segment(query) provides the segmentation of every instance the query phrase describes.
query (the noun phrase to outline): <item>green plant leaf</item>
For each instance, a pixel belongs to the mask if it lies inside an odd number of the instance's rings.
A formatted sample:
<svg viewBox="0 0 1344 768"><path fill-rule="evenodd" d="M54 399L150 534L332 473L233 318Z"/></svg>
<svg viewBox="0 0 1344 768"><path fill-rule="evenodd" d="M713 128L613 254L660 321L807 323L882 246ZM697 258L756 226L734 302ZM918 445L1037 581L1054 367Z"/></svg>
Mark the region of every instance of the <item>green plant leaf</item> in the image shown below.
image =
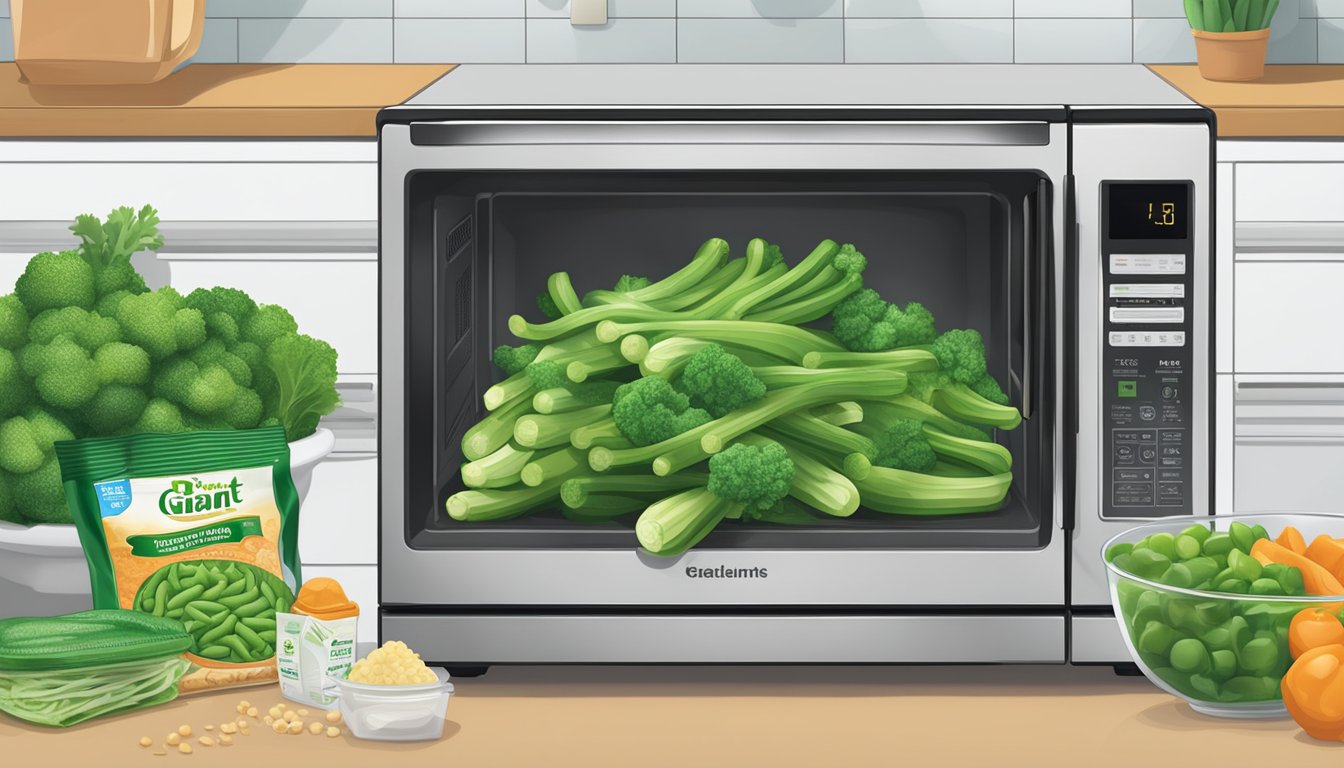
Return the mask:
<svg viewBox="0 0 1344 768"><path fill-rule="evenodd" d="M1204 20L1203 0L1184 0L1184 6L1187 19L1191 28L1202 31L1205 29Z"/></svg>
<svg viewBox="0 0 1344 768"><path fill-rule="evenodd" d="M1234 20L1229 18L1225 23L1223 31L1225 33L1229 33L1237 31Z"/></svg>
<svg viewBox="0 0 1344 768"><path fill-rule="evenodd" d="M1251 6L1251 0L1236 0L1233 10L1233 18L1234 26L1236 31L1247 31L1248 14Z"/></svg>
<svg viewBox="0 0 1344 768"><path fill-rule="evenodd" d="M1263 29L1269 27L1279 5L1279 0L1267 0L1266 8L1261 22L1259 28Z"/></svg>
<svg viewBox="0 0 1344 768"><path fill-rule="evenodd" d="M1220 0L1204 0L1203 6L1204 14L1204 31L1221 31L1224 26L1224 17L1221 10L1221 4Z"/></svg>
<svg viewBox="0 0 1344 768"><path fill-rule="evenodd" d="M1222 32L1228 32L1236 31L1233 21L1233 13L1231 0L1220 0L1219 4L1220 8L1220 18L1223 24Z"/></svg>
<svg viewBox="0 0 1344 768"><path fill-rule="evenodd" d="M1266 6L1266 0L1248 0L1249 6L1246 29L1261 29L1266 25L1262 23Z"/></svg>

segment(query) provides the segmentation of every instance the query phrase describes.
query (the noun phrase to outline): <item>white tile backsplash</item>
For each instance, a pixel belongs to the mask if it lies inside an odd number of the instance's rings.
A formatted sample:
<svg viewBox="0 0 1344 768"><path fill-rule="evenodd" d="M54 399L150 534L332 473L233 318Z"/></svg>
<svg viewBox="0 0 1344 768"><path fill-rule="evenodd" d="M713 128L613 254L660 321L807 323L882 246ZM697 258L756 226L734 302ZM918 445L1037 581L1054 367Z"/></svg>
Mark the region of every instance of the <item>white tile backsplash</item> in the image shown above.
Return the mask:
<svg viewBox="0 0 1344 768"><path fill-rule="evenodd" d="M688 63L838 63L844 58L844 21L838 18L806 19L708 19L682 18L677 21L677 61Z"/></svg>
<svg viewBox="0 0 1344 768"><path fill-rule="evenodd" d="M603 26L572 26L567 19L527 19L527 61L534 63L671 63L676 61L677 20L654 18L612 18Z"/></svg>
<svg viewBox="0 0 1344 768"><path fill-rule="evenodd" d="M961 18L965 17L996 18L1013 18L1013 0L846 0L845 15L849 18Z"/></svg>
<svg viewBox="0 0 1344 768"><path fill-rule="evenodd" d="M1132 18L1112 19L1104 18L1084 19L1042 18L1028 19L1018 18L1015 22L1015 61L1019 63L1123 63L1132 61Z"/></svg>
<svg viewBox="0 0 1344 768"><path fill-rule="evenodd" d="M525 0L395 0L394 13L397 18L522 18L525 14Z"/></svg>
<svg viewBox="0 0 1344 768"><path fill-rule="evenodd" d="M846 19L845 52L847 62L862 63L1010 63L1013 56L1013 23L1011 19Z"/></svg>
<svg viewBox="0 0 1344 768"><path fill-rule="evenodd" d="M400 18L395 21L395 61L399 63L431 63L448 61L466 63L520 63L525 61L525 32L523 19L493 18Z"/></svg>
<svg viewBox="0 0 1344 768"><path fill-rule="evenodd" d="M681 18L721 17L728 18L808 18L841 17L843 4L840 0L677 0L677 16Z"/></svg>
<svg viewBox="0 0 1344 768"><path fill-rule="evenodd" d="M1194 40L1187 21L1183 18L1135 18L1133 31L1134 61L1148 64L1169 63L1194 63L1196 59Z"/></svg>
<svg viewBox="0 0 1344 768"><path fill-rule="evenodd" d="M829 63L854 62L1182 63L1195 61L1194 45L1184 18L1184 0L607 0L610 23L600 27L569 26L569 0L209 0L203 44L192 62L611 62L689 62ZM1344 63L1344 0L1282 0L1273 23L1268 59L1272 63ZM0 62L14 58L8 0L0 0Z"/></svg>
<svg viewBox="0 0 1344 768"><path fill-rule="evenodd" d="M1091 18L1096 17L1119 18L1130 18L1133 14L1131 0L1015 0L1015 15L1019 18Z"/></svg>
<svg viewBox="0 0 1344 768"><path fill-rule="evenodd" d="M293 19L239 19L239 61L251 63L286 63L299 61L317 63L349 62L360 63L385 63L393 61L393 21L389 19L338 19L297 18Z"/></svg>
<svg viewBox="0 0 1344 768"><path fill-rule="evenodd" d="M677 17L677 0L608 0L608 18L652 17L673 18ZM569 18L570 12L568 0L526 0L526 15L530 18Z"/></svg>

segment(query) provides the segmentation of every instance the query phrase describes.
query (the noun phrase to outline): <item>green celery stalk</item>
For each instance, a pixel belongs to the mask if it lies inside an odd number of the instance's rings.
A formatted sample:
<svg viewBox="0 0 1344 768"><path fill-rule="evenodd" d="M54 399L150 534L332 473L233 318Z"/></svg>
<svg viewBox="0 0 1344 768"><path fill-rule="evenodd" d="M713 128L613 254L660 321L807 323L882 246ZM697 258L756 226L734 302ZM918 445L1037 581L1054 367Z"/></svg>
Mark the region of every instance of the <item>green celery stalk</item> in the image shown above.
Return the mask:
<svg viewBox="0 0 1344 768"><path fill-rule="evenodd" d="M865 507L882 513L909 515L951 515L998 510L1011 485L1012 475L1008 473L998 475L964 478L950 478L881 467L871 467L865 478L855 480Z"/></svg>
<svg viewBox="0 0 1344 768"><path fill-rule="evenodd" d="M637 539L646 551L658 556L674 556L682 553L694 546L706 536L730 513L741 514L742 505L719 498L704 488L695 488L658 501L648 507L637 521L635 530Z"/></svg>

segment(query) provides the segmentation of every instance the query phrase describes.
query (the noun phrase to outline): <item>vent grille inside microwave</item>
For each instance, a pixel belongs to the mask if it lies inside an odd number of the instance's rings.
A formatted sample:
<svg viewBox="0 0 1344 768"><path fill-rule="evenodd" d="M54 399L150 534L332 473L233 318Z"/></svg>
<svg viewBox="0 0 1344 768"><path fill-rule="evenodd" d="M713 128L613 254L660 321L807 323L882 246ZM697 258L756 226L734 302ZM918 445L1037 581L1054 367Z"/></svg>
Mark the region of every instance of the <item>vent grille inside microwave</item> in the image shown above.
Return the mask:
<svg viewBox="0 0 1344 768"><path fill-rule="evenodd" d="M454 326L456 330L453 340L454 344L462 339L470 329L472 314L472 280L473 270L469 265L458 277L454 291Z"/></svg>
<svg viewBox="0 0 1344 768"><path fill-rule="evenodd" d="M469 214L461 220L450 232L447 237L446 259L451 260L470 244L472 237L472 218Z"/></svg>

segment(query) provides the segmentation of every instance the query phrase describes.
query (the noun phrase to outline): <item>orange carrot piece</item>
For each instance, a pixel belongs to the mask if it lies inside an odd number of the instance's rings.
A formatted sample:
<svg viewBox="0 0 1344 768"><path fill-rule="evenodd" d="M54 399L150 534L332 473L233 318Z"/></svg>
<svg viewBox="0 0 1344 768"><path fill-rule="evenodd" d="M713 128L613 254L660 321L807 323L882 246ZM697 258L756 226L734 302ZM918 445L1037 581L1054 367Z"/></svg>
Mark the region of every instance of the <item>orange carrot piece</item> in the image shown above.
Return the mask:
<svg viewBox="0 0 1344 768"><path fill-rule="evenodd" d="M1344 585L1329 570L1312 560L1268 539L1259 539L1254 543L1250 555L1263 564L1276 563L1296 567L1302 572L1305 589L1309 595L1344 595Z"/></svg>
<svg viewBox="0 0 1344 768"><path fill-rule="evenodd" d="M1306 556L1326 569L1339 579L1344 573L1344 543L1323 534L1315 539L1307 549ZM1344 579L1340 579L1343 584Z"/></svg>
<svg viewBox="0 0 1344 768"><path fill-rule="evenodd" d="M1275 541L1282 546L1298 554L1306 554L1307 550L1307 546L1304 538L1300 531L1293 526L1286 526Z"/></svg>

